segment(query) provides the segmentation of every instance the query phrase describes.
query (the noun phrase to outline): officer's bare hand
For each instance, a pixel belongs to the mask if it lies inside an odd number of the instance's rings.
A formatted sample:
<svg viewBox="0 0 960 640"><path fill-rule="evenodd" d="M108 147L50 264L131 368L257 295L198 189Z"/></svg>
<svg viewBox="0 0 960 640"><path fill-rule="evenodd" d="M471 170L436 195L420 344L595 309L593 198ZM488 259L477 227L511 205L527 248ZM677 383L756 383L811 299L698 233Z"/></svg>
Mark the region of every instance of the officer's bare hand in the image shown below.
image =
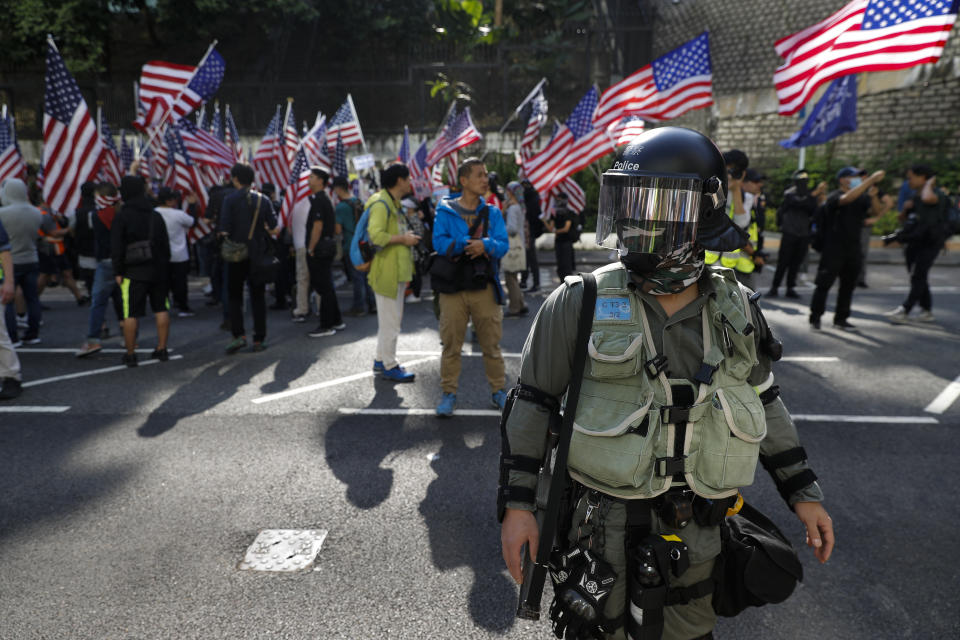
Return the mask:
<svg viewBox="0 0 960 640"><path fill-rule="evenodd" d="M482 240L478 239L474 239L469 242L466 247L465 250L466 255L471 258L477 258L485 253L485 248Z"/></svg>
<svg viewBox="0 0 960 640"><path fill-rule="evenodd" d="M806 529L806 544L814 549L814 554L821 563L826 563L832 552L835 543L832 520L820 502L797 502L793 508L795 513Z"/></svg>
<svg viewBox="0 0 960 640"><path fill-rule="evenodd" d="M536 558L538 548L539 534L535 517L532 512L518 509L507 509L502 523L501 534L502 554L511 577L519 584L523 582L522 569L523 558L522 549L524 544L528 544L531 557Z"/></svg>

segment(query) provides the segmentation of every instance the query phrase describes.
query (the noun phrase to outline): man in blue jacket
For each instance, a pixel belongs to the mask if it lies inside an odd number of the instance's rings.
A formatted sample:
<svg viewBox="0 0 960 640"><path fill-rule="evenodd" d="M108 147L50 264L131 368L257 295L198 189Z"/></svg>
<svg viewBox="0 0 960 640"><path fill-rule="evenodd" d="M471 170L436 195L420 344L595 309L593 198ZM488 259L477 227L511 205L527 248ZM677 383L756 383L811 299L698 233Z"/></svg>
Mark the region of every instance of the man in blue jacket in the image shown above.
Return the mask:
<svg viewBox="0 0 960 640"><path fill-rule="evenodd" d="M463 192L458 197L443 199L436 211L432 245L448 266L444 278L439 277L438 270L432 269L432 284L439 298L439 330L443 348L441 362L441 378L442 398L436 410L438 417L453 416L461 367L461 350L468 323L471 319L482 350L485 370L492 394L492 403L501 410L506 400L504 362L499 344L502 334L502 313L503 293L499 278L499 262L508 250L508 236L501 211L494 206L486 204L483 197L489 187L487 171L481 159L469 158L459 166L458 179Z"/></svg>

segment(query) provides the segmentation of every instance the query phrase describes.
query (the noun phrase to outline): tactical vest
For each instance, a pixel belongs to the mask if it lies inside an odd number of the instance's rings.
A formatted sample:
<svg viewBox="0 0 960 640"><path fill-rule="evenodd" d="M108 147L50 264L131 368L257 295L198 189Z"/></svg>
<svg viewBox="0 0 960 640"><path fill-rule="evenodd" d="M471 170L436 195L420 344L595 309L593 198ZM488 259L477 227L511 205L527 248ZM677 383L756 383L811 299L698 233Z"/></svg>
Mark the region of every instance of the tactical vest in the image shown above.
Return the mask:
<svg viewBox="0 0 960 640"><path fill-rule="evenodd" d="M678 421L686 419L682 473L688 487L705 498L719 498L734 495L739 488L753 483L760 442L767 434L763 404L747 379L758 359L753 335L743 335L750 319L749 300L731 270L711 270L709 276L717 294L707 299L702 309L703 362L714 370L710 383L667 378L665 368L652 366L658 356L643 301L627 286L629 276L624 266L616 264L597 269L598 297L567 465L572 477L583 484L607 494L628 499L649 499L669 490L674 472L667 472L663 461L674 457ZM674 408L673 387L691 385L695 403L688 408Z"/></svg>
<svg viewBox="0 0 960 640"><path fill-rule="evenodd" d="M741 249L737 249L733 251L717 252L705 251L705 263L708 265L713 265L719 260L721 266L736 270L742 273L751 273L755 270L756 266L751 257L743 253ZM759 232L758 225L752 220L747 229L748 238L752 246L756 247L759 240ZM732 220L734 216L733 209L733 203L731 203L727 213Z"/></svg>

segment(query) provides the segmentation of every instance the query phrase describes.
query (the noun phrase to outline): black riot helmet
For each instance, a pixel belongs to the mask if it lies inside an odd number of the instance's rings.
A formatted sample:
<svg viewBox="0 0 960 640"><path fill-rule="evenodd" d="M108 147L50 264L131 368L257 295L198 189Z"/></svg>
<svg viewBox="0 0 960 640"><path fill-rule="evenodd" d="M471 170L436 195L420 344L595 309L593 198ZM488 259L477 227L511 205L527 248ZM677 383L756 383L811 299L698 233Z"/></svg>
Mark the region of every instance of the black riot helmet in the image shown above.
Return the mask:
<svg viewBox="0 0 960 640"><path fill-rule="evenodd" d="M743 235L732 224L725 211L727 171L723 156L711 140L697 131L678 127L663 127L645 131L634 138L619 154L611 169L603 174L600 193L596 241L602 246L620 250L622 259L632 270L647 271L662 260L684 249L689 254L695 246L715 250L733 250L743 245Z"/></svg>

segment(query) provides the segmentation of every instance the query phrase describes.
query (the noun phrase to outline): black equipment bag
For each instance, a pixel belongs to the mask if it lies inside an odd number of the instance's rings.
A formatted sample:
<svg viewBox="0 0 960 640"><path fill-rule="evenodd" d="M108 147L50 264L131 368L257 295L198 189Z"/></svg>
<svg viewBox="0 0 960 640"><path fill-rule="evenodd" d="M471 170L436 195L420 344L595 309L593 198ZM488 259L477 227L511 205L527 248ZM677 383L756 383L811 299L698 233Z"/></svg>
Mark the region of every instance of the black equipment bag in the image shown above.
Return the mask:
<svg viewBox="0 0 960 640"><path fill-rule="evenodd" d="M737 515L727 517L725 523L721 525L722 549L714 570L715 586L712 603L716 614L727 617L736 616L747 607L781 602L791 595L799 581L803 580L803 569L796 552L790 543L773 522L745 502Z"/></svg>
<svg viewBox="0 0 960 640"><path fill-rule="evenodd" d="M426 259L427 270L431 277L432 288L439 293L453 293L465 290L474 290L486 288L487 284L493 280L494 274L490 259L485 257L470 259L464 254L452 256L453 242L443 254L434 251ZM468 235L472 238L477 229L483 226L481 237L487 234L489 215L489 206L486 206L469 228Z"/></svg>

